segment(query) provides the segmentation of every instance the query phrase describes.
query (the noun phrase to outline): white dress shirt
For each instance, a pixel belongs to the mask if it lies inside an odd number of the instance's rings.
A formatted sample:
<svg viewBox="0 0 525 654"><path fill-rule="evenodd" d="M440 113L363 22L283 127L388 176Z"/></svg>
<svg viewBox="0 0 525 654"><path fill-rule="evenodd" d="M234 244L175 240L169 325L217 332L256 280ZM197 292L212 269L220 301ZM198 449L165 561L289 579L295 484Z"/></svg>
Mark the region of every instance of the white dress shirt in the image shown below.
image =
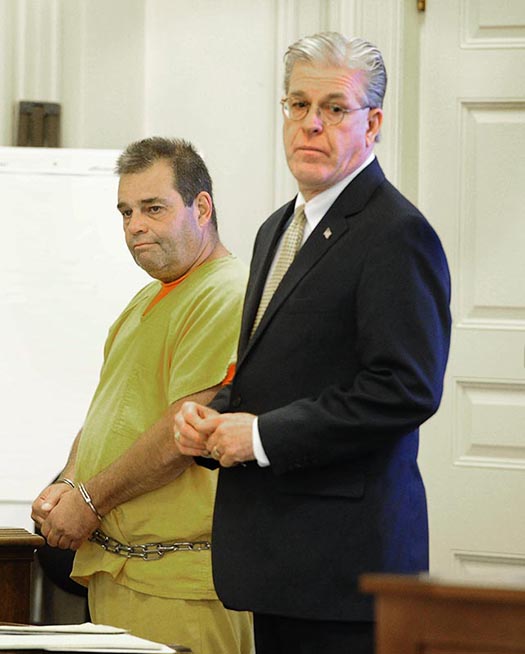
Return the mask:
<svg viewBox="0 0 525 654"><path fill-rule="evenodd" d="M361 166L346 177L325 191L321 192L306 203L301 192L298 193L293 211L302 204L306 204L304 209L306 220L303 238L301 245L305 244L304 243L341 193L354 178L376 158L373 152ZM257 417L253 420L252 431L252 442L254 454L258 464L262 467L270 466L270 462L264 450L261 440L258 427L258 422ZM268 274L267 279L271 277L271 272L274 266L281 248L282 238L277 247L273 261Z"/></svg>

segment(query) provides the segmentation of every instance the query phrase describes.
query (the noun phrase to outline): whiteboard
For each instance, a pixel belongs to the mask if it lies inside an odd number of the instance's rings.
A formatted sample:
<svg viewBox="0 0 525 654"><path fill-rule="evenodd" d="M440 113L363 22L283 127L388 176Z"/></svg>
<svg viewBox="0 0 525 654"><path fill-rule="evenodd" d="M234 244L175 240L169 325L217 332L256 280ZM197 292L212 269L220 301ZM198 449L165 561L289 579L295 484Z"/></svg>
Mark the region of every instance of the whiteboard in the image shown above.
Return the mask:
<svg viewBox="0 0 525 654"><path fill-rule="evenodd" d="M62 468L73 440L82 424L98 378L105 339L109 326L134 294L151 279L134 262L125 244L121 218L116 209L118 180L113 171L118 151L0 147L0 217L3 235L0 262L0 501L31 502Z"/></svg>

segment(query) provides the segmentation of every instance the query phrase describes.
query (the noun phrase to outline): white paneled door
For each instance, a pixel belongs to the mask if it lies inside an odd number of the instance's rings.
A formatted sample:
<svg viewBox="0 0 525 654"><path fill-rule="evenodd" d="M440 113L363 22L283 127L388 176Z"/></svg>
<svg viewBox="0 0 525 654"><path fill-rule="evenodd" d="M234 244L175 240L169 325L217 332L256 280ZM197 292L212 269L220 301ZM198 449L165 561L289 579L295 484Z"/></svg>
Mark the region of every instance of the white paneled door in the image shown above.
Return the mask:
<svg viewBox="0 0 525 654"><path fill-rule="evenodd" d="M429 496L432 571L472 579L484 576L525 577L525 2L521 0L429 0L422 26L419 205L440 233L449 257L453 281L453 339L444 399L440 411L423 429L420 460Z"/></svg>

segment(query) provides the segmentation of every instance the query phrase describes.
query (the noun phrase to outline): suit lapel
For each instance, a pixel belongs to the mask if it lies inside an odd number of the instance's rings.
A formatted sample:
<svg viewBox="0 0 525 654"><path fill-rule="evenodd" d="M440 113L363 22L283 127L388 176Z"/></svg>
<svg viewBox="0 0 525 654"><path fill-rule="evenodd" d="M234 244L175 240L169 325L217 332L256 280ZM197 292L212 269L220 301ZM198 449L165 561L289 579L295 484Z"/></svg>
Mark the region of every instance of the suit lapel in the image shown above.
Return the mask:
<svg viewBox="0 0 525 654"><path fill-rule="evenodd" d="M273 215L269 221L273 221L264 234L260 234L261 240L256 251L261 253L260 259L253 260L249 286L250 290L246 297L240 341L238 369L249 352L264 332L273 317L300 281L331 249L346 232L351 224L351 217L361 212L366 206L372 194L385 179L384 173L376 159L345 188L310 235L285 275L270 302L253 337L249 338L266 278L284 225L293 211L294 200Z"/></svg>
<svg viewBox="0 0 525 654"><path fill-rule="evenodd" d="M275 314L295 288L300 281L335 244L348 229L348 225L344 218L333 213L330 220L331 209L317 226L302 247L275 292L248 347L254 345L263 333Z"/></svg>
<svg viewBox="0 0 525 654"><path fill-rule="evenodd" d="M239 352L244 352L246 349L268 273L273 260L276 248L287 221L292 214L295 202L295 198L274 213L266 222L261 229L257 237L257 241L250 267L250 276L244 306L239 345Z"/></svg>

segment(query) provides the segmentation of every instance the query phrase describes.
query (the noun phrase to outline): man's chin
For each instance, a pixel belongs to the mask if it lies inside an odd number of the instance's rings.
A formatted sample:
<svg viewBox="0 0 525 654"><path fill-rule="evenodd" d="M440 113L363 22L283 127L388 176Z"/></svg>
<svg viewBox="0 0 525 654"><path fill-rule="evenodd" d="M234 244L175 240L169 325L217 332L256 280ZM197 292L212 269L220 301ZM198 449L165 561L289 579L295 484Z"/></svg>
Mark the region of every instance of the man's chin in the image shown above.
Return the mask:
<svg viewBox="0 0 525 654"><path fill-rule="evenodd" d="M330 184L325 177L317 175L305 175L296 178L299 188L301 192L307 201L314 196L329 188Z"/></svg>
<svg viewBox="0 0 525 654"><path fill-rule="evenodd" d="M145 253L141 254L137 254L136 251L133 256L135 263L149 275L154 278L158 278L156 273L160 272L159 267L150 257L145 256Z"/></svg>
<svg viewBox="0 0 525 654"><path fill-rule="evenodd" d="M310 165L303 163L300 165L296 165L289 167L292 174L297 181L300 187L304 186L306 188L316 188L325 184L327 179L329 176L326 170L321 169L318 165Z"/></svg>

